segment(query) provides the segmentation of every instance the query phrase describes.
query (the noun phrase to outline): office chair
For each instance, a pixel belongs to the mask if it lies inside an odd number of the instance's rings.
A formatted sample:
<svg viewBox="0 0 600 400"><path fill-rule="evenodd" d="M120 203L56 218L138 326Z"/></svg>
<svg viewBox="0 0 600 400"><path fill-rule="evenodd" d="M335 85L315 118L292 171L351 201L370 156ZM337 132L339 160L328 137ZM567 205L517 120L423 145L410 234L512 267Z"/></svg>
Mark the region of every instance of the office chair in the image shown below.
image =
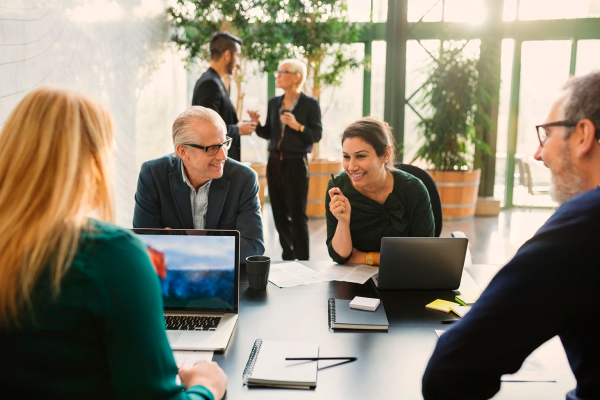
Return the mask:
<svg viewBox="0 0 600 400"><path fill-rule="evenodd" d="M396 163L395 167L408 173L416 177L422 181L428 191L433 212L435 229L435 236L439 237L442 230L442 208L440 196L435 182L429 173L418 167L408 164L400 163Z"/></svg>

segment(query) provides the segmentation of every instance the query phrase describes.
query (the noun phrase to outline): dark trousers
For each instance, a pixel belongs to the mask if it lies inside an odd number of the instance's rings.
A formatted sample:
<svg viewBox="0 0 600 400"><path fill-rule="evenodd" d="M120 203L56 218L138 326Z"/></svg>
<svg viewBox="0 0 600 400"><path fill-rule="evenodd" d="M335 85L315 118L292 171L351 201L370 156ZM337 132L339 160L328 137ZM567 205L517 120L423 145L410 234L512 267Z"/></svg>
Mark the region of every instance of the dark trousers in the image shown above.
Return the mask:
<svg viewBox="0 0 600 400"><path fill-rule="evenodd" d="M306 213L309 176L308 161L306 156L299 158L281 158L271 156L268 161L267 172L268 190L276 228L279 234L280 243L283 250L282 256L283 260L309 260L309 245L308 220Z"/></svg>

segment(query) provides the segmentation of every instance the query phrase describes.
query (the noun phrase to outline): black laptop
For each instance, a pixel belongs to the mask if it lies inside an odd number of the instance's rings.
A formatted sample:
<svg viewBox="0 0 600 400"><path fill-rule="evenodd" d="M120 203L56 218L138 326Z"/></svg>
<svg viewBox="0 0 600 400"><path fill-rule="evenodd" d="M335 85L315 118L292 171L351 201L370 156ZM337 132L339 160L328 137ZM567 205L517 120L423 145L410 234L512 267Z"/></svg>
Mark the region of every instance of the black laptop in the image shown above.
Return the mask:
<svg viewBox="0 0 600 400"><path fill-rule="evenodd" d="M372 278L378 289L454 290L459 288L469 239L463 238L413 237L384 237L381 242L379 273Z"/></svg>

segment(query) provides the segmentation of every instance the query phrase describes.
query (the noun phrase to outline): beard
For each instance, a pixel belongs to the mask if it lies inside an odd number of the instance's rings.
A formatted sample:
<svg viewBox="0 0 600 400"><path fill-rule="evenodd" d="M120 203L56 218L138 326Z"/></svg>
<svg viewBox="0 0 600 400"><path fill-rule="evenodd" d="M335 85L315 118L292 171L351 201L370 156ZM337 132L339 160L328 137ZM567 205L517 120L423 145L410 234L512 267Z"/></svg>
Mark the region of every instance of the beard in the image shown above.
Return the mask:
<svg viewBox="0 0 600 400"><path fill-rule="evenodd" d="M226 66L226 70L229 75L232 75L234 71L235 67L235 60L232 58L228 64Z"/></svg>
<svg viewBox="0 0 600 400"><path fill-rule="evenodd" d="M559 158L555 164L554 169L557 171L552 171L552 180L550 190L550 195L553 200L561 205L577 195L589 190L583 178L572 164L570 161L570 156L569 147L566 143L561 150Z"/></svg>

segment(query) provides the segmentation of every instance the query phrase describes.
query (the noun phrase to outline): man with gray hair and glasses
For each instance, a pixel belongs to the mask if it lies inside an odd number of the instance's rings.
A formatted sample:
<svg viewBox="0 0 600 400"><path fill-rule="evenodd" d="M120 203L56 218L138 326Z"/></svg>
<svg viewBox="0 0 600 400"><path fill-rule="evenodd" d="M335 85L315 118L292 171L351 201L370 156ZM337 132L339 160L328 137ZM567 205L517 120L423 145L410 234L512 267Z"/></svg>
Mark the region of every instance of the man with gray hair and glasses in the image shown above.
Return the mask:
<svg viewBox="0 0 600 400"><path fill-rule="evenodd" d="M600 264L597 247L600 242L600 89L600 71L569 80L561 95L552 107L545 123L536 127L540 143L534 157L544 162L552 174L552 197L561 204L555 213L519 250L515 256L494 278L468 314L440 338L425 372L422 389L425 399L489 399L500 390L501 375L517 372L528 355L541 345L556 335L560 337L577 382L577 387L565 395L568 400L600 399L600 342L597 337L595 316L600 298Z"/></svg>
<svg viewBox="0 0 600 400"><path fill-rule="evenodd" d="M256 173L248 167L228 158L227 153L231 145L231 139L226 136L226 126L222 118L213 110L199 106L192 106L178 116L173 125L173 141L175 153L164 157L146 162L141 167L135 199L135 205L133 223L134 228L209 229L239 230L241 238L240 260L243 264L247 256L264 254L264 246L262 222L258 197L259 188Z"/></svg>

